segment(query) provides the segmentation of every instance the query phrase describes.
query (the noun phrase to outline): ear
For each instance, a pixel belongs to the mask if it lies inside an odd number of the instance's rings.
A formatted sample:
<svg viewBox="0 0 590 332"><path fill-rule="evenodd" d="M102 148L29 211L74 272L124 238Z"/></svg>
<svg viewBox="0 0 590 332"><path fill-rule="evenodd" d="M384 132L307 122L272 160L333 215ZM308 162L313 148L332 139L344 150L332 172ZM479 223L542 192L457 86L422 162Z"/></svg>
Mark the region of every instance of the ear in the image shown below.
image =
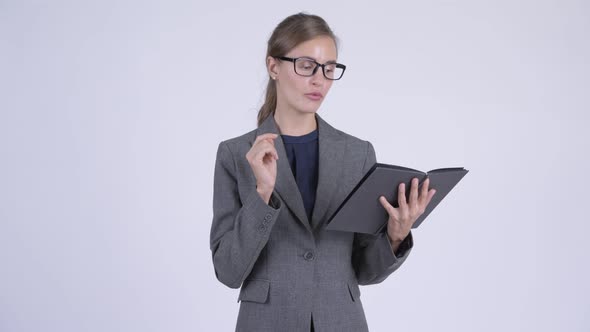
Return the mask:
<svg viewBox="0 0 590 332"><path fill-rule="evenodd" d="M269 76L272 78L270 79L275 79L278 77L280 69L278 60L271 56L268 56L266 60L267 71Z"/></svg>

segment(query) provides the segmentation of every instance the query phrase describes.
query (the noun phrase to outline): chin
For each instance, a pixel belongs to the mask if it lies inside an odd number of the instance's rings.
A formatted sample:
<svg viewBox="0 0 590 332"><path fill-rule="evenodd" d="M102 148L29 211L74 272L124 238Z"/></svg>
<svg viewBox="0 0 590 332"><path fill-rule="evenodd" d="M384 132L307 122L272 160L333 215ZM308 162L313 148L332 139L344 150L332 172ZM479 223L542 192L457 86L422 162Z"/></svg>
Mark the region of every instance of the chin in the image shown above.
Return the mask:
<svg viewBox="0 0 590 332"><path fill-rule="evenodd" d="M306 107L303 107L299 108L300 112L307 113L316 113L320 106L321 105L306 105Z"/></svg>

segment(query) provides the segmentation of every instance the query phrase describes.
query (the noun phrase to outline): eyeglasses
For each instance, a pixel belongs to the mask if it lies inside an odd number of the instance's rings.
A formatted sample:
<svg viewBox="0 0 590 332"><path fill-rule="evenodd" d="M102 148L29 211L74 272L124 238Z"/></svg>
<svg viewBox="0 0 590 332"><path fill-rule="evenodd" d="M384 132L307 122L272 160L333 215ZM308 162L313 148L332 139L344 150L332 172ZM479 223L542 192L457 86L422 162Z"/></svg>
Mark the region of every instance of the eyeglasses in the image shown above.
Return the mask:
<svg viewBox="0 0 590 332"><path fill-rule="evenodd" d="M304 57L293 58L282 56L275 56L273 57L282 60L289 61L293 62L294 66L295 73L301 76L309 77L314 75L319 67L322 67L322 72L325 78L332 80L338 80L342 77L346 67L345 65L338 63L331 62L323 64L321 64L310 58Z"/></svg>

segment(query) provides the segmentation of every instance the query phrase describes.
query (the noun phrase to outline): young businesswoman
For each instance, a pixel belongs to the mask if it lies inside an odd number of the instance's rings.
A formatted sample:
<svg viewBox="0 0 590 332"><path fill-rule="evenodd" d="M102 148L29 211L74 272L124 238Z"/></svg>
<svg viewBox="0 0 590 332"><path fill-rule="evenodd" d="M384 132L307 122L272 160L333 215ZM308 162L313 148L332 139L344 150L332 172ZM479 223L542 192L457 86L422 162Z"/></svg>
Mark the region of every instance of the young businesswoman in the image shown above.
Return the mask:
<svg viewBox="0 0 590 332"><path fill-rule="evenodd" d="M318 16L301 13L286 17L275 29L268 42L266 62L269 77L265 102L258 113L258 127L248 133L222 141L218 147L214 173L213 218L210 239L215 275L219 281L231 288L241 288L238 298L240 305L235 331L368 331L358 286L381 283L405 261L413 245L411 225L423 212L434 193L426 181L419 191L416 178L413 182L407 199L403 183L399 187L399 197L397 209L381 197L381 203L390 216L385 230L376 236L364 234L323 230L326 221L346 195L377 160L371 143L334 128L316 113L335 80L342 78L346 67L337 62L337 38L324 20Z"/></svg>

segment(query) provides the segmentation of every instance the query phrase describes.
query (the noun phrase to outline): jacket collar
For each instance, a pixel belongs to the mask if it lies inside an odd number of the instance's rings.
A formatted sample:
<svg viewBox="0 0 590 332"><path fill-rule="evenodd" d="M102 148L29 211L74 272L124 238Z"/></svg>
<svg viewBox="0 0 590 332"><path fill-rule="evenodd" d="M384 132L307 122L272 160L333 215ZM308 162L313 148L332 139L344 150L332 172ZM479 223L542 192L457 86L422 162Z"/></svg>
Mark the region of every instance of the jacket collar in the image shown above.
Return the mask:
<svg viewBox="0 0 590 332"><path fill-rule="evenodd" d="M277 178L275 182L275 190L283 201L308 231L312 233L322 225L327 217L326 213L334 195L340 177L342 173L345 144L344 136L320 117L316 112L315 116L318 130L318 181L311 223L308 219L300 192L290 167L281 134L275 121L274 113L265 119L257 129L256 136L266 133L279 134L275 140L275 148L279 156L277 163ZM249 145L253 145L253 139Z"/></svg>

